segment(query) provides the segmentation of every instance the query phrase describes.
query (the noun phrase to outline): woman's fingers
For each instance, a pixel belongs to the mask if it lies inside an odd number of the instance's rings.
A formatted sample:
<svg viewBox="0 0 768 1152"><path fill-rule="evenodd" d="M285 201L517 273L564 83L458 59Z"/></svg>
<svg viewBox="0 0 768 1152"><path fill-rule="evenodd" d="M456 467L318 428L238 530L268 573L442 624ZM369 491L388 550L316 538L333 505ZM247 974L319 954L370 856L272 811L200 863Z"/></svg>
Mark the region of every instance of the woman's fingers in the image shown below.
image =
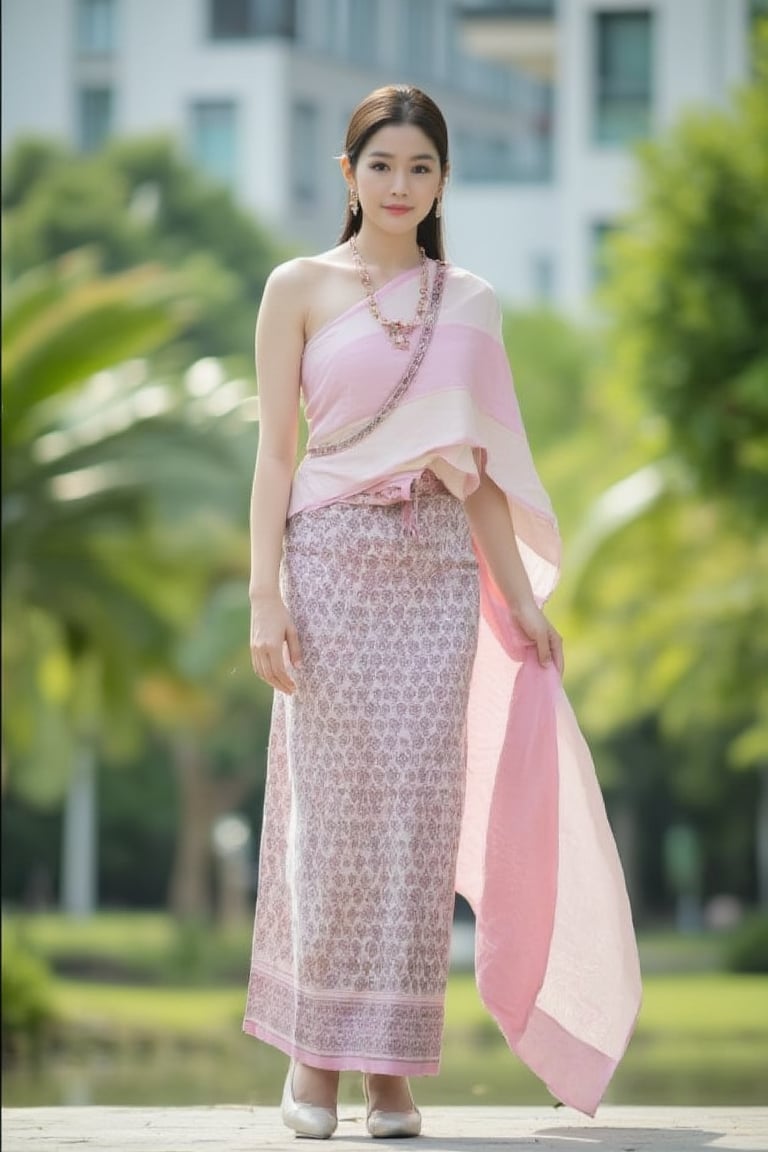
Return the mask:
<svg viewBox="0 0 768 1152"><path fill-rule="evenodd" d="M289 675L285 663L282 644L279 649L270 651L269 656L269 665L271 673L271 682L277 689L291 695L295 689L295 684Z"/></svg>
<svg viewBox="0 0 768 1152"><path fill-rule="evenodd" d="M564 670L563 643L558 632L548 621L540 609L534 607L519 616L518 621L529 638L536 646L538 660L541 666L545 668L553 664L562 678Z"/></svg>
<svg viewBox="0 0 768 1152"><path fill-rule="evenodd" d="M551 628L549 634L549 646L552 660L561 678L564 673L564 661L563 644L562 639L555 629Z"/></svg>
<svg viewBox="0 0 768 1152"><path fill-rule="evenodd" d="M291 621L286 630L286 640L288 649L288 653L291 664L296 668L300 668L302 663L302 655L297 630Z"/></svg>
<svg viewBox="0 0 768 1152"><path fill-rule="evenodd" d="M251 661L256 675L274 688L288 694L293 693L296 686L289 672L286 661L286 652L291 664L297 668L301 666L301 654L298 637L294 624L281 598L277 595L256 596L252 601L251 630Z"/></svg>
<svg viewBox="0 0 768 1152"><path fill-rule="evenodd" d="M545 629L537 632L535 639L539 661L542 667L548 666L552 658L550 643L550 637L548 631Z"/></svg>
<svg viewBox="0 0 768 1152"><path fill-rule="evenodd" d="M547 667L553 663L559 674L562 678L564 670L563 644L560 636L555 629L550 626L545 630L537 634L536 641L539 661L542 667Z"/></svg>
<svg viewBox="0 0 768 1152"><path fill-rule="evenodd" d="M291 695L295 689L295 684L288 674L281 649L272 648L266 647L258 647L253 650L253 665L257 675L272 687Z"/></svg>

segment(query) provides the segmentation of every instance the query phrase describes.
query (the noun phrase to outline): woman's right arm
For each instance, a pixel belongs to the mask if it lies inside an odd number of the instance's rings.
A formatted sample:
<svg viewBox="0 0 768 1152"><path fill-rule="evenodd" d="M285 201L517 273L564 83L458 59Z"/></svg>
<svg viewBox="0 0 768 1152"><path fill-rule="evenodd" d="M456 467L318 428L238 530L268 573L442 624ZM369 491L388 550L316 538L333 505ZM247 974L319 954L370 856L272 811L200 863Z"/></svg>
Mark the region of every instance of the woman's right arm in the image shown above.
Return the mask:
<svg viewBox="0 0 768 1152"><path fill-rule="evenodd" d="M265 286L256 328L256 364L259 399L259 443L252 487L250 519L251 565L249 592L251 607L251 659L255 673L275 688L290 694L296 689L285 663L285 646L293 666L300 667L301 655L297 633L279 590L279 568L297 446L300 371L304 344L304 287L300 264L293 262L276 269Z"/></svg>

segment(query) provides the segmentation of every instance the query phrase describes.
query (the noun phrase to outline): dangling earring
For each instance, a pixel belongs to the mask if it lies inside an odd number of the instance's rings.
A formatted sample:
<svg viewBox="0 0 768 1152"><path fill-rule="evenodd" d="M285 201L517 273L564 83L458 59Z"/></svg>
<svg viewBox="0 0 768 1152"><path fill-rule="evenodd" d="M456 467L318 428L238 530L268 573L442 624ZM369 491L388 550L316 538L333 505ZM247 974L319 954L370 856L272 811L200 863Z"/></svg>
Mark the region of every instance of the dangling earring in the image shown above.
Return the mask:
<svg viewBox="0 0 768 1152"><path fill-rule="evenodd" d="M356 188L352 187L349 193L349 205L352 215L356 217L359 211L359 200Z"/></svg>
<svg viewBox="0 0 768 1152"><path fill-rule="evenodd" d="M442 195L439 195L436 200L435 209L435 217L439 219L442 215Z"/></svg>

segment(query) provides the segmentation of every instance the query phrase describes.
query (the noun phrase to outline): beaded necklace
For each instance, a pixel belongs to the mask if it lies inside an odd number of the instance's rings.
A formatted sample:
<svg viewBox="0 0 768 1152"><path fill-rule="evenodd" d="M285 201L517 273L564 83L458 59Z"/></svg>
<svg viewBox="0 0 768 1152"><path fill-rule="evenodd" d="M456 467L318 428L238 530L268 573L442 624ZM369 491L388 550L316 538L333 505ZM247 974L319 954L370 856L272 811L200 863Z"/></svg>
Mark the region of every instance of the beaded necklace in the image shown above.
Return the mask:
<svg viewBox="0 0 768 1152"><path fill-rule="evenodd" d="M383 327L392 345L399 350L408 351L410 347L410 338L413 333L423 322L427 307L428 297L429 272L426 254L423 247L419 248L421 263L419 295L415 316L412 322L386 319L380 311L376 298L370 273L359 252L354 232L348 240L373 319Z"/></svg>

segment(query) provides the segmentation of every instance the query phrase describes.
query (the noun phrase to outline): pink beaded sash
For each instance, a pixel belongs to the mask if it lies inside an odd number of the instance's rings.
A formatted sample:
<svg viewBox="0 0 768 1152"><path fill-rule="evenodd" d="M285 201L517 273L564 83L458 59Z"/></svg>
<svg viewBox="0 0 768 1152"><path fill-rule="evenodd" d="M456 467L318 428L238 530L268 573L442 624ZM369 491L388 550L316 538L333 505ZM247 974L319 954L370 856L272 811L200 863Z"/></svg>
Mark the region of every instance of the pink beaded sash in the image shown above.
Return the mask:
<svg viewBox="0 0 768 1152"><path fill-rule="evenodd" d="M349 435L339 440L318 445L308 445L305 454L309 457L327 456L351 447L357 444L371 433L393 411L409 389L424 359L432 338L440 308L444 286L446 265L443 261L437 261L428 310L415 351L400 381L378 410L365 425Z"/></svg>

